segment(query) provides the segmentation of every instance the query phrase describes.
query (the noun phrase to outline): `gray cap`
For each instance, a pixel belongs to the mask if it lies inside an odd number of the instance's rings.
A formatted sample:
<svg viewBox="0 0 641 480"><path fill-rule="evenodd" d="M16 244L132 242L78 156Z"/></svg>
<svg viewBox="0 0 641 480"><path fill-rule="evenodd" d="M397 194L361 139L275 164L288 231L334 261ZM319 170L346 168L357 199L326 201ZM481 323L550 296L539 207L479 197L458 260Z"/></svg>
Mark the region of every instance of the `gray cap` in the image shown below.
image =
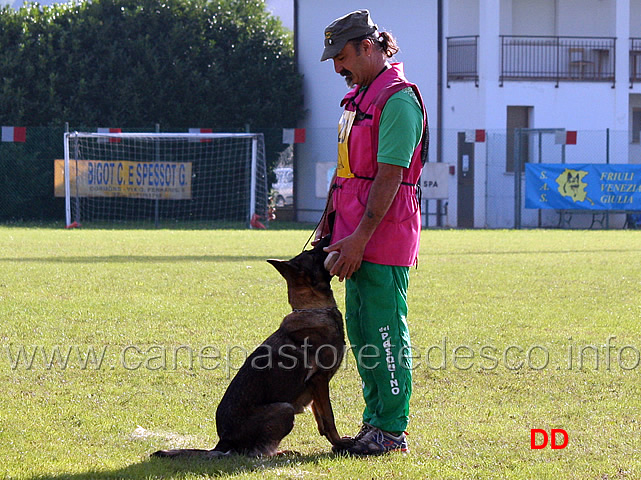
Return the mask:
<svg viewBox="0 0 641 480"><path fill-rule="evenodd" d="M321 59L323 61L335 57L344 47L348 41L356 38L374 33L378 27L372 21L368 10L358 10L350 13L337 19L327 26L325 30L324 50Z"/></svg>

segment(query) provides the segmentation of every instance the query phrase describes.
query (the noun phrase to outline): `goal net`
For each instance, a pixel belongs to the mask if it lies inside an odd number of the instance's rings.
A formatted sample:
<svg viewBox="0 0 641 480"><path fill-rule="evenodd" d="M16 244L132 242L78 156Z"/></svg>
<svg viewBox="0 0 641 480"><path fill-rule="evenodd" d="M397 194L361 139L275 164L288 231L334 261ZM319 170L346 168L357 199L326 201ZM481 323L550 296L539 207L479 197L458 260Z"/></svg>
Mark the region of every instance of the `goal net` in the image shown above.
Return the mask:
<svg viewBox="0 0 641 480"><path fill-rule="evenodd" d="M176 222L202 222L210 226L227 225L232 222L250 225L267 214L268 198L264 144L263 134L179 133L86 133L72 132L64 135L64 164L56 167L56 183L60 191L64 188L67 226L91 222L125 222L150 223L158 226Z"/></svg>

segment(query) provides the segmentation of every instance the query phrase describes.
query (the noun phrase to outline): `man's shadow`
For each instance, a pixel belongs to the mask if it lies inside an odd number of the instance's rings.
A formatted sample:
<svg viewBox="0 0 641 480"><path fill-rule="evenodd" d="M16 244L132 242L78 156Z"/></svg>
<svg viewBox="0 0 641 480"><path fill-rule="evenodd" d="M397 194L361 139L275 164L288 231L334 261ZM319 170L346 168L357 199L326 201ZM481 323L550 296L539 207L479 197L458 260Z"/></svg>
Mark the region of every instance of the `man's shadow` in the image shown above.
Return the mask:
<svg viewBox="0 0 641 480"><path fill-rule="evenodd" d="M182 475L188 474L200 476L222 477L251 472L257 470L283 468L297 464L306 463L315 463L325 458L332 458L337 455L332 453L310 454L286 453L275 457L257 458L250 458L236 455L208 460L193 459L185 460L158 458L147 458L140 462L120 469L108 470L98 470L72 474L40 475L34 476L31 480L88 480L164 478L177 474Z"/></svg>

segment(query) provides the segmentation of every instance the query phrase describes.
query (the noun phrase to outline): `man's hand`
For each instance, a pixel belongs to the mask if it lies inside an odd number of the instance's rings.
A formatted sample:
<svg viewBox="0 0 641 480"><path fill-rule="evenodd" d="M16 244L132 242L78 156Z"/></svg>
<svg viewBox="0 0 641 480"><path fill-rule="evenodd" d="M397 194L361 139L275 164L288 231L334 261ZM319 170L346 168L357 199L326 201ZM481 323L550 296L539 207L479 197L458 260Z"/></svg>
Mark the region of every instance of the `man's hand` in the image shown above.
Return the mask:
<svg viewBox="0 0 641 480"><path fill-rule="evenodd" d="M325 252L337 251L341 254L338 259L334 264L330 271L330 275L336 275L341 283L345 278L350 279L352 274L359 269L362 261L363 255L369 236L365 238L360 238L355 231L353 234L348 236L328 247L324 248Z"/></svg>

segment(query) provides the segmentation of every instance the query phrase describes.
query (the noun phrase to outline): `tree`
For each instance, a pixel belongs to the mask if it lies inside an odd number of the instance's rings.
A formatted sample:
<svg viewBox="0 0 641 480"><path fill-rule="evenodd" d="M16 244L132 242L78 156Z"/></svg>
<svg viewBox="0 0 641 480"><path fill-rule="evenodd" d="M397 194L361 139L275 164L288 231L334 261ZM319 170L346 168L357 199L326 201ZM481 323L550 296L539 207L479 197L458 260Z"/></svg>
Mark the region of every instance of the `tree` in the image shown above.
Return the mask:
<svg viewBox="0 0 641 480"><path fill-rule="evenodd" d="M276 160L282 147L281 128L294 126L303 113L302 81L294 63L291 36L280 22L266 13L263 0L83 0L44 7L32 2L15 11L6 6L0 10L0 120L2 125L26 125L32 127L51 127L52 137L42 132L28 134L28 148L4 143L0 149L0 219L61 218L61 202L51 199L53 180L53 159L62 157L62 127L67 121L73 129L104 127L144 128L149 130L158 122L164 131L179 131L188 127L210 127L217 131L244 130L246 125L265 133L269 168Z"/></svg>
<svg viewBox="0 0 641 480"><path fill-rule="evenodd" d="M50 7L28 4L16 11L6 7L0 11L0 69L3 73L0 89L0 119L4 124L59 125L68 121L71 125L110 126L149 126L155 123L174 127L205 126L217 129L241 129L247 124L260 127L293 126L302 115L302 83L294 62L291 38L279 22L265 11L263 0L84 0L79 3L58 4Z"/></svg>

